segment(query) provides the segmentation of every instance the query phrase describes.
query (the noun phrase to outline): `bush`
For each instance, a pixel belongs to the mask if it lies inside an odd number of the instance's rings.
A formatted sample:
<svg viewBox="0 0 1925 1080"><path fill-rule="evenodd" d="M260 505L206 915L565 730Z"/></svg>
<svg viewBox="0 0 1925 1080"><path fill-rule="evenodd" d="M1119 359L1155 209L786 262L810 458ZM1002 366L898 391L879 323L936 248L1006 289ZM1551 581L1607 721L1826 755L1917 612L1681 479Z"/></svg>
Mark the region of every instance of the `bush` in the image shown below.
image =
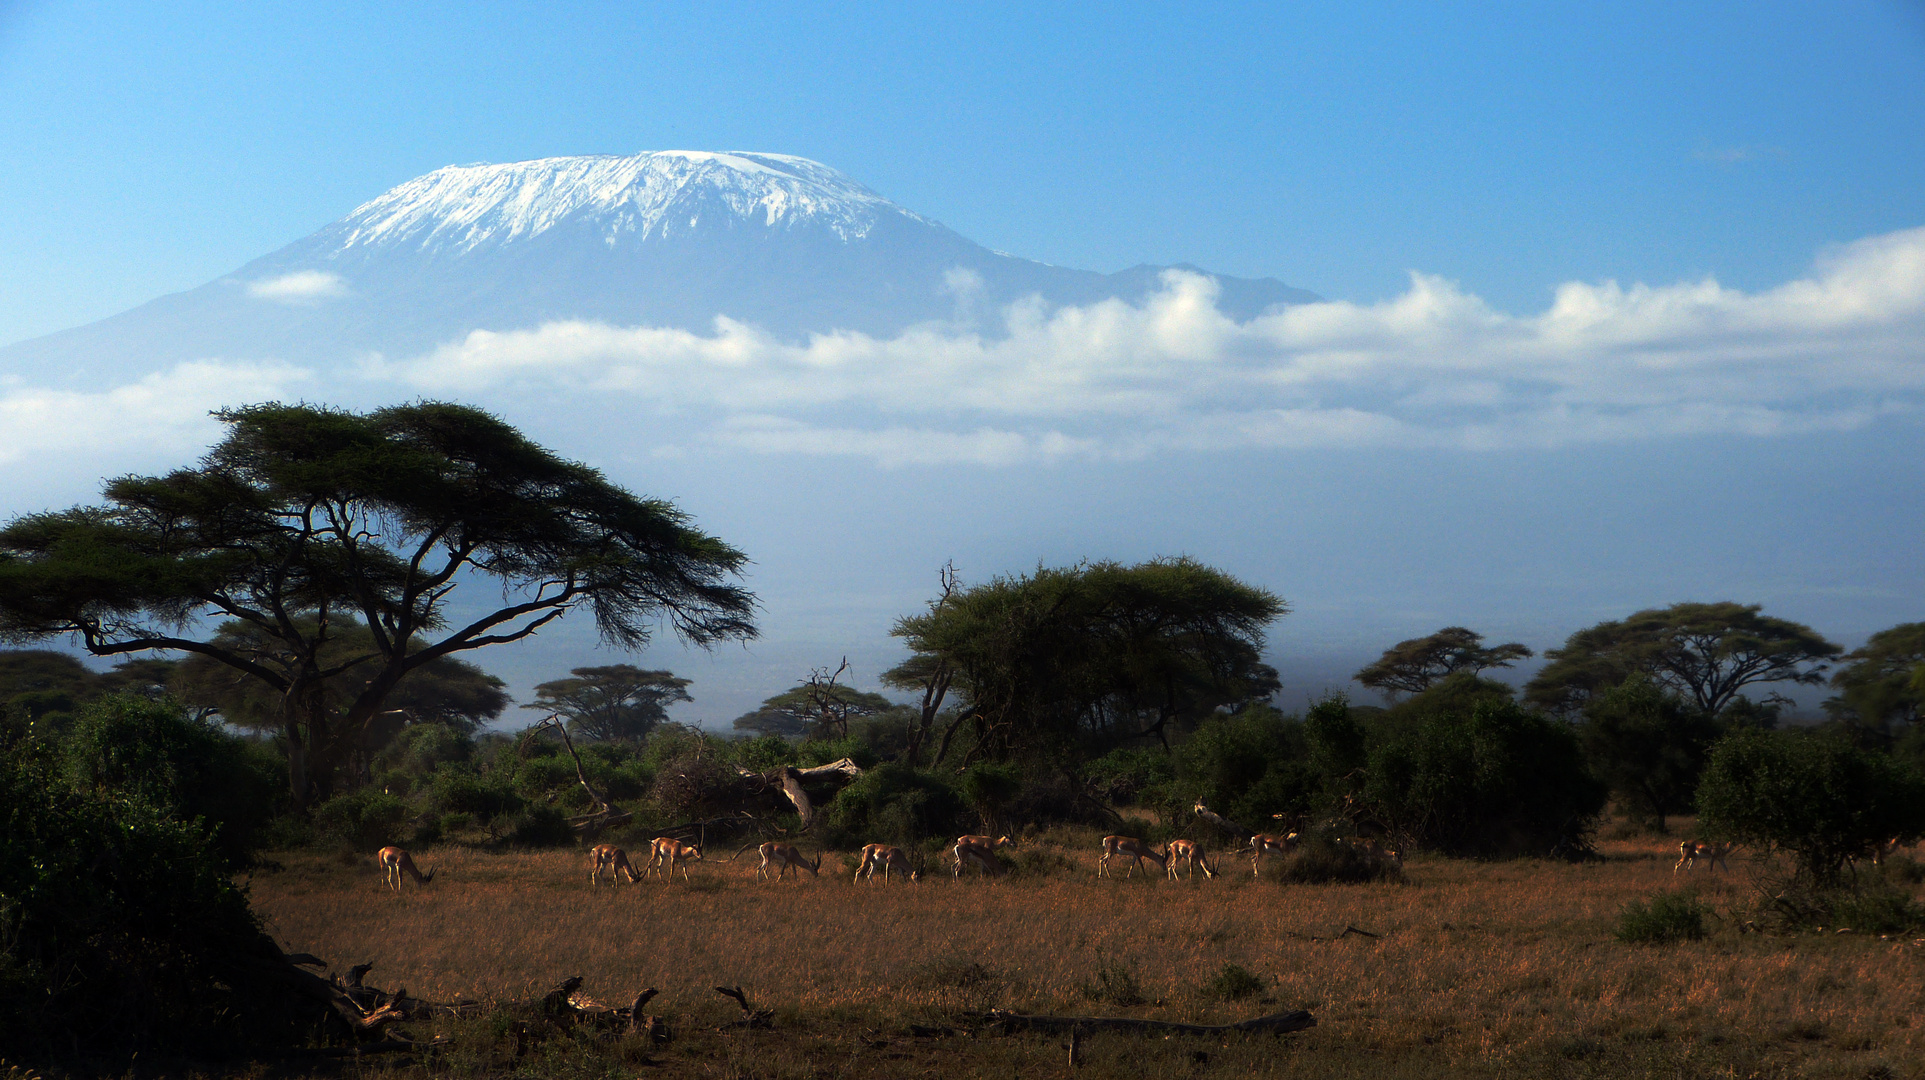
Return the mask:
<svg viewBox="0 0 1925 1080"><path fill-rule="evenodd" d="M1389 858L1369 852L1345 839L1323 834L1315 834L1301 841L1296 856L1284 865L1282 876L1285 882L1305 884L1357 883L1403 880L1402 868Z"/></svg>
<svg viewBox="0 0 1925 1080"><path fill-rule="evenodd" d="M431 787L432 797L436 806L445 813L464 813L485 820L516 813L522 809L524 801L520 795L509 788L462 769L446 769L436 773Z"/></svg>
<svg viewBox="0 0 1925 1080"><path fill-rule="evenodd" d="M1222 1000L1240 1000L1257 995L1266 989L1266 984L1262 979L1240 965L1226 963L1204 988L1208 996Z"/></svg>
<svg viewBox="0 0 1925 1080"><path fill-rule="evenodd" d="M1910 841L1925 833L1925 780L1903 763L1830 734L1742 729L1725 736L1714 747L1696 797L1702 826L1714 835L1793 855L1801 875L1820 888L1838 885L1847 865L1895 837Z"/></svg>
<svg viewBox="0 0 1925 1080"><path fill-rule="evenodd" d="M1119 962L1099 968L1094 981L1083 985L1082 992L1088 1000L1120 1007L1130 1007L1144 1004L1148 1001L1132 968Z"/></svg>
<svg viewBox="0 0 1925 1080"><path fill-rule="evenodd" d="M1180 782L1195 797L1203 798L1214 810L1243 822L1268 821L1275 814L1301 815L1313 808L1321 784L1309 763L1309 749L1301 726L1266 704L1256 704L1230 715L1208 719L1175 753L1175 771Z"/></svg>
<svg viewBox="0 0 1925 1080"><path fill-rule="evenodd" d="M1477 856L1539 855L1584 844L1606 802L1606 787L1590 773L1572 729L1502 698L1474 693L1478 687L1454 687L1449 679L1439 687L1475 703L1467 714L1446 709L1425 715L1412 730L1397 735L1371 753L1365 790L1368 801L1388 824L1424 846L1450 854Z"/></svg>
<svg viewBox="0 0 1925 1080"><path fill-rule="evenodd" d="M261 933L223 857L214 851L207 833L141 797L74 785L57 770L51 749L33 739L0 738L0 973L0 1045L15 1060L43 1060L76 1052L117 1064L78 1070L119 1073L129 1054L232 1054L273 1041L285 1046L299 1037L303 1023L285 1011L286 999L260 980L274 971L272 942Z"/></svg>
<svg viewBox="0 0 1925 1080"><path fill-rule="evenodd" d="M85 705L62 742L63 770L72 784L104 794L144 800L178 822L201 822L218 854L231 869L246 865L263 840L262 829L282 804L283 766L268 750L191 717L175 702L124 692Z"/></svg>
<svg viewBox="0 0 1925 1080"><path fill-rule="evenodd" d="M1649 902L1631 901L1620 913L1615 935L1619 941L1636 944L1665 944L1688 940L1702 940L1706 935L1704 917L1710 910L1700 903L1691 891L1658 893Z"/></svg>
<svg viewBox="0 0 1925 1080"><path fill-rule="evenodd" d="M512 844L527 847L556 847L572 845L576 839L575 830L569 825L566 815L558 808L546 805L530 806L517 817L508 838Z"/></svg>
<svg viewBox="0 0 1925 1080"><path fill-rule="evenodd" d="M971 812L959 792L941 775L898 764L884 764L871 769L840 791L827 807L828 825L856 843L885 842L909 848L930 837L952 837L968 829Z"/></svg>
<svg viewBox="0 0 1925 1080"><path fill-rule="evenodd" d="M400 841L404 824L411 817L407 805L397 797L369 788L335 797L316 807L313 817L315 831L320 836L346 843L357 851L371 852Z"/></svg>

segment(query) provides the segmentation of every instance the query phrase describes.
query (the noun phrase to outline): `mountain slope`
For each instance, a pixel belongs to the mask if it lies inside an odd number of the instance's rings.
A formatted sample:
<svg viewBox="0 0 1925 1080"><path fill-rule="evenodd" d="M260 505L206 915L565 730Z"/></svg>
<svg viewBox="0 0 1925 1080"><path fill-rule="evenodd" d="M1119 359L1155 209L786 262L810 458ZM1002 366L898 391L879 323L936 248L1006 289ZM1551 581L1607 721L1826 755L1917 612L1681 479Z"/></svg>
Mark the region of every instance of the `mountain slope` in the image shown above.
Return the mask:
<svg viewBox="0 0 1925 1080"><path fill-rule="evenodd" d="M327 367L371 353L406 357L479 329L511 331L565 318L709 331L721 315L791 338L840 329L890 336L915 323L943 320L995 332L994 315L1010 302L1035 294L1051 305L1083 305L1113 297L1134 301L1155 290L1163 267L1142 266L1109 275L1048 265L992 251L885 199L831 168L806 159L768 154L669 151L626 156L558 158L510 164L450 166L399 185L325 228L199 288L162 298L99 322L0 349L0 371L52 385L92 383L194 358L279 359ZM1271 279L1219 278L1221 309L1239 318L1316 297Z"/></svg>

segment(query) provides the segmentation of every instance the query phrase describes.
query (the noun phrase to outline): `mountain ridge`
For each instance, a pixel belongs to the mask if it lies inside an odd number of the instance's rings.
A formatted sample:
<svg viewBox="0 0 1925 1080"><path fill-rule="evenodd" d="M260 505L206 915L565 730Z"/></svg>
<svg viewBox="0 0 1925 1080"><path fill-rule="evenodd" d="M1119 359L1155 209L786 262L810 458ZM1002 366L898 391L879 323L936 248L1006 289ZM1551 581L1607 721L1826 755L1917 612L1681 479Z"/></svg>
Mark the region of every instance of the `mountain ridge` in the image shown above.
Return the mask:
<svg viewBox="0 0 1925 1080"><path fill-rule="evenodd" d="M994 336L1003 307L1034 295L1057 307L1117 299L1138 303L1159 289L1165 267L1142 264L1112 274L1055 266L991 250L811 159L755 152L657 151L444 167L391 188L315 232L194 289L171 294L93 323L0 348L0 372L57 387L95 386L193 359L272 360L340 369L372 354L393 358L418 354L477 330L510 331L566 319L711 331L720 315L792 340L839 330L891 337L914 325L941 322ZM1271 278L1243 279L1197 271L1217 281L1219 310L1238 320L1319 297Z"/></svg>

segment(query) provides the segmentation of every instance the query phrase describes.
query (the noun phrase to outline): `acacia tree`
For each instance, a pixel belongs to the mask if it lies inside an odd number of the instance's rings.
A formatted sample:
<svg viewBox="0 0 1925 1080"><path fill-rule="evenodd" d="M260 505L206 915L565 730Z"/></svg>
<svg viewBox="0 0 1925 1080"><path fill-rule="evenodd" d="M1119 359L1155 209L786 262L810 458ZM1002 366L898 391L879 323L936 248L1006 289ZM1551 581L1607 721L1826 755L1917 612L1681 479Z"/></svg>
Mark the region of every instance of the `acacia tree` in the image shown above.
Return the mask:
<svg viewBox="0 0 1925 1080"><path fill-rule="evenodd" d="M643 739L667 718L667 705L694 700L686 691L691 681L664 670L644 670L625 664L571 669L569 678L538 684L534 702L521 706L563 716L571 733L593 740Z"/></svg>
<svg viewBox="0 0 1925 1080"><path fill-rule="evenodd" d="M1510 666L1513 661L1533 657L1533 651L1519 642L1486 647L1482 645L1483 635L1462 627L1447 627L1425 637L1402 641L1385 651L1380 659L1356 673L1354 678L1364 686L1394 695L1398 693L1417 694L1456 672L1468 672L1474 675L1486 669Z"/></svg>
<svg viewBox="0 0 1925 1080"><path fill-rule="evenodd" d="M1827 711L1889 734L1893 726L1917 723L1925 710L1925 623L1907 623L1873 634L1864 646L1843 656L1848 663L1831 677L1831 685L1840 693L1826 702Z"/></svg>
<svg viewBox="0 0 1925 1080"><path fill-rule="evenodd" d="M730 581L745 561L739 550L696 530L671 503L634 496L586 466L560 459L485 412L451 403L418 403L361 414L304 405L266 404L216 413L228 435L194 467L159 477L127 476L106 484L106 505L23 516L0 530L0 637L27 641L69 634L97 656L163 650L204 656L258 679L279 695L279 715L289 754L289 787L296 806L326 794L356 732L410 673L452 653L523 639L574 609L590 610L605 641L624 648L641 648L661 621L698 646L754 636L752 595ZM195 633L210 620L239 620L275 642L283 661L274 665ZM329 656L333 638L346 625L366 626L373 643L367 651L337 660ZM327 701L328 681L352 669L366 683L339 713ZM462 582L489 578L500 605L454 603Z"/></svg>
<svg viewBox="0 0 1925 1080"><path fill-rule="evenodd" d="M767 699L755 710L736 719L732 726L738 730L791 738L816 733L828 738L847 734L849 721L879 716L903 708L879 694L861 691L849 686L813 678Z"/></svg>
<svg viewBox="0 0 1925 1080"><path fill-rule="evenodd" d="M1019 752L1061 758L1077 751L1096 753L1138 738L1166 738L1171 724L1194 724L1217 709L1267 697L1277 688L1276 672L1260 661L1265 626L1289 610L1281 599L1186 557L1127 566L1104 561L1001 578L951 595L925 613L900 619L893 633L907 642L913 656L898 672L949 670L949 689L964 701L944 733L933 760L944 760L958 731L968 729L972 736L963 761L1004 760Z"/></svg>
<svg viewBox="0 0 1925 1080"><path fill-rule="evenodd" d="M1580 711L1590 699L1640 672L1680 694L1708 716L1719 716L1747 685L1782 682L1810 685L1822 683L1828 661L1844 650L1801 623L1760 615L1761 606L1720 603L1678 603L1667 608L1643 610L1621 621L1604 622L1571 635L1563 647L1545 652L1550 662L1524 687L1527 702L1567 716Z"/></svg>

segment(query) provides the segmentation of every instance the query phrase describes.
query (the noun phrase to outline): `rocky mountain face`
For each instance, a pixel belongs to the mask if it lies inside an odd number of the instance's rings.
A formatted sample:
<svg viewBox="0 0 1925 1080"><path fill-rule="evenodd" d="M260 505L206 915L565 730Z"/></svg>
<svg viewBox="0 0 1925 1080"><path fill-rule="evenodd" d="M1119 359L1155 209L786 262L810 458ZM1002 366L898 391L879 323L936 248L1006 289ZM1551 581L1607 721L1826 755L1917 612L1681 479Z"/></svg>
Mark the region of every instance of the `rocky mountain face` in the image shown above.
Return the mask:
<svg viewBox="0 0 1925 1080"><path fill-rule="evenodd" d="M637 155L559 158L509 164L451 166L404 183L317 232L198 288L164 297L102 321L0 349L0 372L56 387L123 378L191 359L276 359L325 367L373 354L404 358L478 330L515 330L568 319L710 331L719 315L792 339L839 330L887 336L932 320L994 334L998 311L1031 295L1053 306L1140 299L1157 288L1164 267L1142 266L1110 274L1053 266L990 250L869 190L838 171L806 159L772 154L665 151ZM1218 277L1221 310L1240 319L1316 297L1277 280Z"/></svg>

